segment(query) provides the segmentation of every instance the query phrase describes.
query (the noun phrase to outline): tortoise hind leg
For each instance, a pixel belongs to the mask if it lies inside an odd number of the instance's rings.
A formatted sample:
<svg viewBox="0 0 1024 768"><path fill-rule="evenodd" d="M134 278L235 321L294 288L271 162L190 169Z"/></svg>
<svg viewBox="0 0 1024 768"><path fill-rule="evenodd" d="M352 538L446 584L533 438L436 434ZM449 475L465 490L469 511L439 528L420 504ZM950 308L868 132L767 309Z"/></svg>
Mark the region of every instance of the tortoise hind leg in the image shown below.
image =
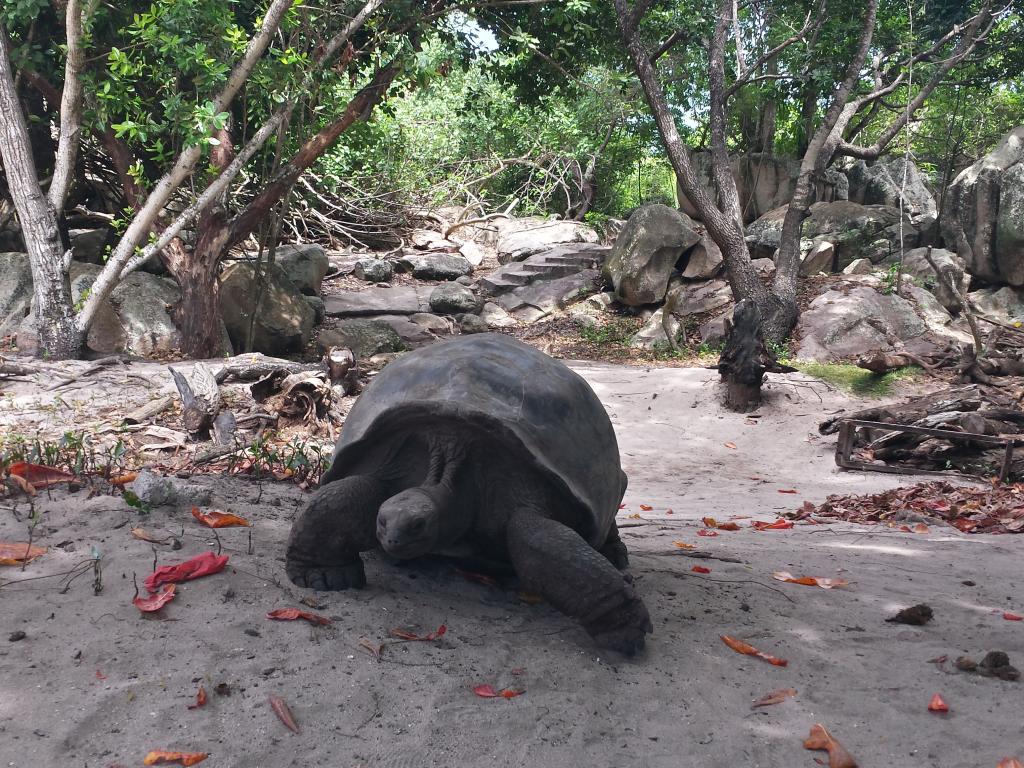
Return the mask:
<svg viewBox="0 0 1024 768"><path fill-rule="evenodd" d="M617 569L621 571L626 569L629 564L628 553L625 545L621 540L616 522L613 520L605 542L600 551Z"/></svg>
<svg viewBox="0 0 1024 768"><path fill-rule="evenodd" d="M359 553L376 547L376 520L379 507L390 494L389 488L375 478L363 475L343 478L325 485L311 495L306 505L293 524L287 548L285 569L290 580L298 586L328 591L365 587L365 573Z"/></svg>
<svg viewBox="0 0 1024 768"><path fill-rule="evenodd" d="M633 656L644 647L646 634L653 630L647 609L632 587L604 556L587 543L578 533L556 521L528 512L516 512L508 522L507 541L511 560L521 581L526 589L540 594L556 608L578 620L599 645Z"/></svg>

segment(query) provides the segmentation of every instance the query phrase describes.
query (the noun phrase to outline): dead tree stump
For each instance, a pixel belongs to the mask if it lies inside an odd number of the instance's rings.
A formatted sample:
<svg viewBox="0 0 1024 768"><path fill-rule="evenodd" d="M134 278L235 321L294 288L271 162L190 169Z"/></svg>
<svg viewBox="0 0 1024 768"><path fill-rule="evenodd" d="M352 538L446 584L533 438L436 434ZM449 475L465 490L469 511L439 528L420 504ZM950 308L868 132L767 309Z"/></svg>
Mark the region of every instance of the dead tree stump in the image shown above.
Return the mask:
<svg viewBox="0 0 1024 768"><path fill-rule="evenodd" d="M761 401L761 390L766 372L792 372L797 370L780 364L767 347L763 338L761 315L756 305L747 299L735 305L732 320L728 325L728 334L725 347L719 359L718 369L726 388L726 405L733 411L747 412L757 408Z"/></svg>
<svg viewBox="0 0 1024 768"><path fill-rule="evenodd" d="M206 365L200 362L195 364L190 381L172 367L168 367L180 395L182 404L182 422L186 430L193 436L204 436L208 433L220 411L223 403L215 377Z"/></svg>

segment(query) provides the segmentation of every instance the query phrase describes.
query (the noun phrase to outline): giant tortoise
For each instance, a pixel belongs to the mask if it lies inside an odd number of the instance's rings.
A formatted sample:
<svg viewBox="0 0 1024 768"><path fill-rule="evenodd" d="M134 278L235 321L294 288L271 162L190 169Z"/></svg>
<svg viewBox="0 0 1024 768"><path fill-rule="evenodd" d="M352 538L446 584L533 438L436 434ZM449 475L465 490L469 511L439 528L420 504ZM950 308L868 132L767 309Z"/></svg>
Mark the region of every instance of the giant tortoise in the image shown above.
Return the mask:
<svg viewBox="0 0 1024 768"><path fill-rule="evenodd" d="M628 654L638 653L653 625L629 578L618 571L629 563L614 520L626 487L613 428L602 404L585 381L563 364L511 337L499 334L478 334L428 346L399 358L376 376L352 408L323 481L293 525L287 549L286 572L296 585L329 591L364 587L366 574L359 553L379 546L393 557L405 559L457 549L511 564L525 590L540 594L552 605L578 620L599 645Z"/></svg>

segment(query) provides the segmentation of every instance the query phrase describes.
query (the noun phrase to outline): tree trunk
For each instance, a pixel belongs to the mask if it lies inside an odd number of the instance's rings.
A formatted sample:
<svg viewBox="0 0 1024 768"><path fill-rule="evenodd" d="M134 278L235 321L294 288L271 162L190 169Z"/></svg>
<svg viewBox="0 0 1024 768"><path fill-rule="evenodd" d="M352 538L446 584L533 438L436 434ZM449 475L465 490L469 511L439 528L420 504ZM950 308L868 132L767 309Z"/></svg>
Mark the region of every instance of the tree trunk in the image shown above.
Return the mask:
<svg viewBox="0 0 1024 768"><path fill-rule="evenodd" d="M76 327L69 277L67 272L70 255L62 246L57 216L44 195L39 184L26 122L16 91L10 64L8 39L4 28L0 25L0 112L4 117L0 124L0 154L29 255L34 287L34 311L41 353L52 359L71 359L80 357L84 344L84 336Z"/></svg>
<svg viewBox="0 0 1024 768"><path fill-rule="evenodd" d="M218 269L224 250L227 228L221 219L217 224L211 224L201 232L194 249L190 252L180 240L176 240L162 252L162 260L181 289L181 298L171 311L172 319L182 335L182 350L188 356L197 359L219 357L230 351L224 348L223 324L220 311Z"/></svg>

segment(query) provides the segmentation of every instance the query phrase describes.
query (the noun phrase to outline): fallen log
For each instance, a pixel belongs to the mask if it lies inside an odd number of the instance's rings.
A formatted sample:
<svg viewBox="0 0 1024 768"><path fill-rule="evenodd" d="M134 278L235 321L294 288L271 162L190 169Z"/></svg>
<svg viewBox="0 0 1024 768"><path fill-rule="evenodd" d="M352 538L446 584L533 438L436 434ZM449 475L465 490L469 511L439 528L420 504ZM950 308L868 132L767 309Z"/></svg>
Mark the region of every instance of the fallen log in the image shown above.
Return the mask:
<svg viewBox="0 0 1024 768"><path fill-rule="evenodd" d="M257 353L240 355L226 359L214 377L217 383L221 384L231 379L242 381L256 381L266 377L276 371L283 371L286 375L298 372L323 370L323 365L315 363L301 363L267 356Z"/></svg>
<svg viewBox="0 0 1024 768"><path fill-rule="evenodd" d="M151 401L135 409L124 416L122 420L122 424L133 425L145 422L164 411L171 406L173 402L173 398L169 396L165 396Z"/></svg>

